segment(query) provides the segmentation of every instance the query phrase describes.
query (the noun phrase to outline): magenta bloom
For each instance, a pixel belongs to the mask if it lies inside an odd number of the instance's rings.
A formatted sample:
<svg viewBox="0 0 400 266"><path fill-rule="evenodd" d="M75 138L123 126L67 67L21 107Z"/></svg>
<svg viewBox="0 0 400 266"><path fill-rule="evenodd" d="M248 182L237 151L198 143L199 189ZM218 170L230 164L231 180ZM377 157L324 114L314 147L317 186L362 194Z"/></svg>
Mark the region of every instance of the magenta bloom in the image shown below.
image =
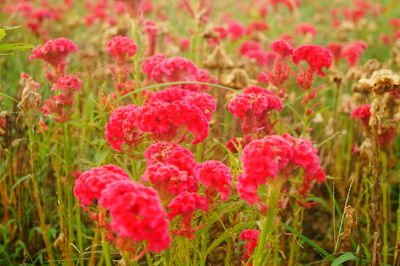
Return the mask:
<svg viewBox="0 0 400 266"><path fill-rule="evenodd" d="M360 120L364 126L368 127L369 122L371 114L370 110L371 106L370 104L365 104L357 107L352 111L351 115L351 119L355 119L356 118L360 119Z"/></svg>
<svg viewBox="0 0 400 266"><path fill-rule="evenodd" d="M73 42L68 39L64 38L60 38L48 41L42 46L38 46L32 50L32 55L28 58L31 60L39 58L42 59L57 69L62 66L66 64L65 60L67 56L71 53L75 53L77 50L77 46Z"/></svg>
<svg viewBox="0 0 400 266"><path fill-rule="evenodd" d="M257 245L260 232L259 230L243 230L240 235L240 240L242 241L246 241L246 243L244 245L245 251L242 256L242 260L244 260L244 261L248 259L252 256L253 252Z"/></svg>
<svg viewBox="0 0 400 266"><path fill-rule="evenodd" d="M114 59L118 65L124 65L126 60L126 58L131 57L135 54L137 50L137 46L133 40L127 37L123 36L116 36L111 39L107 44L107 49L109 53Z"/></svg>
<svg viewBox="0 0 400 266"><path fill-rule="evenodd" d="M361 41L353 41L342 47L340 58L341 57L346 59L350 67L354 66L358 63L359 59L364 51L366 48L367 50L367 45L365 42Z"/></svg>
<svg viewBox="0 0 400 266"><path fill-rule="evenodd" d="M219 161L209 160L198 165L196 172L197 179L205 186L211 189L215 189L220 192L221 196L221 200L224 201L229 198L232 175L229 169L226 165Z"/></svg>
<svg viewBox="0 0 400 266"><path fill-rule="evenodd" d="M100 167L96 167L82 173L79 177L75 182L74 189L74 194L79 200L82 204L87 205L92 205L94 199L99 200L101 193L107 185L113 182L123 180L130 180L130 177L120 168L112 164L108 164Z"/></svg>
<svg viewBox="0 0 400 266"><path fill-rule="evenodd" d="M294 64L298 65L300 61L306 61L309 66L309 69L313 72L315 72L323 78L326 74L322 70L323 67L328 68L331 66L333 57L330 51L323 47L315 45L302 45L295 50L293 54L292 59Z"/></svg>
<svg viewBox="0 0 400 266"><path fill-rule="evenodd" d="M295 33L298 34L306 35L308 34L314 37L316 36L317 32L316 28L310 23L300 23L295 29Z"/></svg>
<svg viewBox="0 0 400 266"><path fill-rule="evenodd" d="M128 238L136 242L143 241L147 241L148 245L148 250L154 252L159 252L168 248L171 242L171 239L168 233L168 222L167 218L157 194L153 188L143 186L142 184L128 180L121 180L110 184L102 191L99 205L110 211L111 221L110 227L119 237Z"/></svg>
<svg viewBox="0 0 400 266"><path fill-rule="evenodd" d="M276 40L272 42L271 42L269 46L270 50L276 53L277 54L283 59L292 55L294 51L294 50L293 46L286 41L284 40Z"/></svg>

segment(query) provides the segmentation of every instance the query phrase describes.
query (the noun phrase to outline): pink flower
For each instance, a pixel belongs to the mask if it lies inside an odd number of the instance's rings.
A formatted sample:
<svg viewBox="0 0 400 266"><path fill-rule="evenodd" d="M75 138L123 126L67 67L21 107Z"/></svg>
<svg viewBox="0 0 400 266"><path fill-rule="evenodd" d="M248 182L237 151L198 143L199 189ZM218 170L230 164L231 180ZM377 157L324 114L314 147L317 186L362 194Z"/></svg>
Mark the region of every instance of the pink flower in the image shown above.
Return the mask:
<svg viewBox="0 0 400 266"><path fill-rule="evenodd" d="M147 167L148 166L158 163L161 163L173 165L177 167L180 171L186 171L189 175L193 175L196 164L193 153L189 150L175 143L162 142L158 142L153 144L148 147L144 153L144 157L146 160Z"/></svg>
<svg viewBox="0 0 400 266"><path fill-rule="evenodd" d="M293 46L286 41L284 40L276 40L272 42L271 42L269 46L270 49L274 52L279 55L281 59L283 59L292 55L294 51L294 50Z"/></svg>
<svg viewBox="0 0 400 266"><path fill-rule="evenodd" d="M231 35L232 40L235 41L239 39L245 35L246 33L246 29L241 23L236 21L233 21L228 24L228 26L227 31L229 35Z"/></svg>
<svg viewBox="0 0 400 266"><path fill-rule="evenodd" d="M170 164L158 163L154 163L156 164L149 165L146 170L141 179L142 182L146 182L150 181L155 187L163 199L164 194L168 200L172 195L177 195L183 192L198 192L198 186L197 181L194 177L189 175L188 172L179 170L179 168L174 165Z"/></svg>
<svg viewBox="0 0 400 266"><path fill-rule="evenodd" d="M105 133L106 139L110 144L113 149L120 151L123 149L121 147L124 143L131 146L140 142L143 133L138 129L137 121L138 111L139 107L135 105L130 104L128 105L119 107L113 111L108 122L105 127Z"/></svg>
<svg viewBox="0 0 400 266"><path fill-rule="evenodd" d="M258 50L262 49L260 44L256 41L252 40L246 40L248 41L244 41L239 47L239 51L241 55L246 55L249 51L254 50Z"/></svg>
<svg viewBox="0 0 400 266"><path fill-rule="evenodd" d="M71 107L73 103L72 99L68 98L62 94L55 96L51 96L44 104L44 105L41 109L42 112L46 115L52 115L53 120L56 122L60 123L64 123L68 121L70 113L67 109L67 107Z"/></svg>
<svg viewBox="0 0 400 266"><path fill-rule="evenodd" d="M61 92L66 98L68 98L72 99L75 91L79 91L81 89L82 81L75 75L63 75L56 80L52 87L51 91L57 90Z"/></svg>
<svg viewBox="0 0 400 266"><path fill-rule="evenodd" d="M100 167L96 167L82 173L79 177L75 182L74 189L74 194L82 204L87 205L92 205L94 199L99 200L101 193L105 188L110 183L122 180L130 180L130 177L120 168L112 164L108 164Z"/></svg>
<svg viewBox="0 0 400 266"><path fill-rule="evenodd" d="M246 241L246 243L244 245L245 251L243 254L241 259L244 261L245 261L251 257L253 253L253 252L257 245L260 232L259 230L243 230L240 235L240 240L242 241Z"/></svg>
<svg viewBox="0 0 400 266"><path fill-rule="evenodd" d="M226 165L219 161L209 160L198 165L196 170L196 174L197 178L202 184L210 189L215 189L219 191L221 195L221 200L224 201L229 197L232 177L230 170Z"/></svg>
<svg viewBox="0 0 400 266"><path fill-rule="evenodd" d="M61 73L64 73L64 69L66 64L66 57L71 53L75 53L77 50L77 46L73 42L68 39L64 38L59 38L52 40L48 41L42 46L38 46L32 50L32 55L28 58L31 60L39 58L43 60L51 65Z"/></svg>
<svg viewBox="0 0 400 266"><path fill-rule="evenodd" d="M123 36L116 36L111 39L107 44L107 50L112 57L113 57L117 64L118 65L124 65L127 57L131 57L136 54L137 48L135 42L131 39L127 37Z"/></svg>
<svg viewBox="0 0 400 266"><path fill-rule="evenodd" d="M256 86L252 86L243 90L242 93L233 98L228 107L229 111L235 116L240 118L242 121L242 129L244 133L256 132L262 130L269 131L268 112L272 110L276 110L278 111L282 110L282 104L281 100L272 93L266 89Z"/></svg>
<svg viewBox="0 0 400 266"><path fill-rule="evenodd" d="M323 47L315 45L302 45L295 50L293 54L292 59L294 64L298 65L300 61L306 61L309 66L309 69L313 72L315 72L322 77L326 75L322 70L323 67L328 68L332 65L332 56L331 52L327 49Z"/></svg>
<svg viewBox="0 0 400 266"><path fill-rule="evenodd" d="M193 234L198 228L192 228L191 225L193 215L195 211L199 210L208 211L209 208L206 197L200 195L196 193L191 193L185 192L180 194L176 197L169 203L167 207L171 210L168 215L171 220L176 216L182 216L180 229L172 232L177 235L181 235L189 237L194 237Z"/></svg>
<svg viewBox="0 0 400 266"><path fill-rule="evenodd" d="M339 60L343 46L342 44L334 42L333 42L326 44L326 48L330 50L335 60Z"/></svg>
<svg viewBox="0 0 400 266"><path fill-rule="evenodd" d="M110 227L119 237L128 238L136 242L143 241L147 241L148 244L147 249L153 252L159 252L168 248L171 242L171 239L168 233L168 222L166 218L166 214L155 190L149 187L146 187L139 183L128 180L121 180L110 184L103 190L98 205L110 211L111 221Z"/></svg>
<svg viewBox="0 0 400 266"><path fill-rule="evenodd" d="M371 106L370 104L365 104L357 107L352 111L351 115L351 119L359 118L361 122L362 122L363 126L368 127L369 121L371 114L370 110Z"/></svg>
<svg viewBox="0 0 400 266"><path fill-rule="evenodd" d="M309 35L312 37L315 37L317 33L317 31L315 27L310 23L301 23L295 28L295 32L296 34Z"/></svg>
<svg viewBox="0 0 400 266"><path fill-rule="evenodd" d="M346 58L347 62L350 67L355 66L358 62L364 50L367 49L367 45L365 42L361 41L352 41L343 47L341 53L341 58Z"/></svg>

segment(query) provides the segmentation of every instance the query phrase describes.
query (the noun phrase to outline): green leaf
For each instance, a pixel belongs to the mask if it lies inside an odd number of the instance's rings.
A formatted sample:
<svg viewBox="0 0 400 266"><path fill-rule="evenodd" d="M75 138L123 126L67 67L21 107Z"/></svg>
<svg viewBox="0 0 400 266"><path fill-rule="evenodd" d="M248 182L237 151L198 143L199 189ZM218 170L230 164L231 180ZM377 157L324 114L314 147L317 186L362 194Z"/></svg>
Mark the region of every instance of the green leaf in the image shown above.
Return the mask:
<svg viewBox="0 0 400 266"><path fill-rule="evenodd" d="M354 260L357 258L353 253L348 252L346 253L345 253L339 257L334 260L331 265L332 266L338 266L347 261Z"/></svg>
<svg viewBox="0 0 400 266"><path fill-rule="evenodd" d="M6 30L1 28L0 31L0 40L1 40L7 35Z"/></svg>
<svg viewBox="0 0 400 266"><path fill-rule="evenodd" d="M22 28L22 26L4 26L4 30L9 31L17 29Z"/></svg>
<svg viewBox="0 0 400 266"><path fill-rule="evenodd" d="M12 190L16 190L14 189L21 183L27 179L30 178L30 175L27 175L17 180L17 183L16 181L12 188Z"/></svg>
<svg viewBox="0 0 400 266"><path fill-rule="evenodd" d="M297 236L305 242L314 248L320 254L328 259L332 260L334 259L332 255L331 255L325 250L319 246L314 242L313 241L302 234L294 229L290 226L286 224L282 223L282 225L284 228Z"/></svg>
<svg viewBox="0 0 400 266"><path fill-rule="evenodd" d="M25 43L10 43L6 44L1 44L0 47L0 51L9 51L20 50L24 50L33 48L33 45Z"/></svg>

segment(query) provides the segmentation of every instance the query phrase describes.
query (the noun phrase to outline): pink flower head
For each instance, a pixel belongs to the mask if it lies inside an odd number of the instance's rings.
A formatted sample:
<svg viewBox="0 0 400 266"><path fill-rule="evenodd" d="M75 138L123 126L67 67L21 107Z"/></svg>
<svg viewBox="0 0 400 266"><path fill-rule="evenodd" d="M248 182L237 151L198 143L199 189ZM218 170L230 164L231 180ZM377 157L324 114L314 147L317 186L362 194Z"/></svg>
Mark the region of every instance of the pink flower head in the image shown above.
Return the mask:
<svg viewBox="0 0 400 266"><path fill-rule="evenodd" d="M262 49L260 44L256 41L252 40L247 40L242 43L239 48L239 51L241 55L246 55L249 51L254 50L258 50Z"/></svg>
<svg viewBox="0 0 400 266"><path fill-rule="evenodd" d="M357 107L352 111L351 115L351 119L355 119L356 118L360 119L360 120L365 127L368 127L369 122L371 114L370 109L371 109L371 105L369 104L365 104Z"/></svg>
<svg viewBox="0 0 400 266"><path fill-rule="evenodd" d="M298 65L300 61L306 61L309 66L309 69L313 72L317 72L317 74L324 78L325 74L322 70L323 67L330 68L332 61L332 56L331 52L327 49L323 47L316 45L302 45L295 50L293 54L292 59L294 64Z"/></svg>
<svg viewBox="0 0 400 266"><path fill-rule="evenodd" d="M279 55L281 59L283 59L292 55L294 51L294 50L293 46L286 41L284 40L276 40L272 42L271 42L269 46L270 50L274 52Z"/></svg>
<svg viewBox="0 0 400 266"><path fill-rule="evenodd" d="M240 235L240 240L242 241L246 241L246 243L244 245L245 251L242 256L242 260L244 260L244 261L248 259L252 256L253 252L257 245L260 232L259 230L243 230Z"/></svg>
<svg viewBox="0 0 400 266"><path fill-rule="evenodd" d="M82 81L75 75L63 75L57 79L53 85L51 90L53 91L55 90L59 90L62 94L68 98L72 98L75 91L79 91L81 89Z"/></svg>
<svg viewBox="0 0 400 266"><path fill-rule="evenodd" d="M55 69L59 69L62 73L66 63L65 61L67 56L71 53L77 52L77 46L73 42L68 39L64 38L59 38L52 40L48 41L42 46L38 46L32 50L32 55L28 58L31 60L39 58L52 65Z"/></svg>
<svg viewBox="0 0 400 266"><path fill-rule="evenodd" d="M343 47L341 53L341 57L346 59L348 63L349 66L355 66L358 62L364 50L367 49L367 45L365 42L361 41L352 41Z"/></svg>
<svg viewBox="0 0 400 266"><path fill-rule="evenodd" d="M250 23L247 27L246 32L247 30L247 34L251 34L255 32L261 31L265 31L269 30L269 25L262 21L257 21Z"/></svg>
<svg viewBox="0 0 400 266"><path fill-rule="evenodd" d="M106 139L110 144L113 149L120 151L122 150L121 146L125 143L131 146L139 142L141 137L143 133L138 129L137 122L138 111L139 107L135 105L130 104L128 105L119 107L113 111L108 122L105 127L105 133Z"/></svg>
<svg viewBox="0 0 400 266"><path fill-rule="evenodd" d="M75 182L74 189L74 194L82 204L87 205L92 205L94 199L99 200L101 193L105 188L110 183L122 180L130 180L130 177L120 168L112 164L108 164L100 167L96 167L82 173L79 177Z"/></svg>
<svg viewBox="0 0 400 266"><path fill-rule="evenodd" d="M190 81L211 82L211 78L208 74L209 80L205 79L204 70L201 71L192 61L181 57L176 57L168 58L162 54L156 54L146 59L142 64L142 70L147 76L151 80L158 83L170 82L183 81ZM183 84L178 86L186 89L195 91L208 89L208 86L197 84Z"/></svg>
<svg viewBox="0 0 400 266"><path fill-rule="evenodd" d="M164 211L159 198L155 190L149 187L146 187L139 183L128 180L121 180L110 184L103 190L98 204L109 211L111 218L111 228L119 237L128 238L136 242L143 241L147 241L148 245L148 250L154 252L159 252L168 248L171 242L171 239L168 233L168 222L165 211Z"/></svg>
<svg viewBox="0 0 400 266"><path fill-rule="evenodd" d="M245 56L255 60L256 63L260 66L267 66L272 65L274 60L275 60L275 55L272 54L261 49L257 50L249 50L245 55Z"/></svg>
<svg viewBox="0 0 400 266"><path fill-rule="evenodd" d="M246 33L246 29L241 23L236 21L233 21L228 24L228 26L227 31L229 35L231 35L232 40L235 41L239 39L245 35Z"/></svg>
<svg viewBox="0 0 400 266"><path fill-rule="evenodd" d="M340 57L343 46L342 44L334 42L333 42L326 44L326 48L330 50L335 60L338 60Z"/></svg>
<svg viewBox="0 0 400 266"><path fill-rule="evenodd" d="M124 65L127 57L131 57L136 54L137 48L135 42L131 39L127 37L123 36L116 36L111 39L107 44L107 49L109 53L114 59L118 65Z"/></svg>
<svg viewBox="0 0 400 266"><path fill-rule="evenodd" d="M192 176L188 175L188 172L179 170L179 168L174 165L170 164L158 163L154 163L156 164L149 165L141 179L143 183L150 181L155 187L161 196L177 195L183 192L198 192L198 187L197 180Z"/></svg>
<svg viewBox="0 0 400 266"><path fill-rule="evenodd" d="M209 160L198 165L196 172L197 179L204 185L207 187L216 189L220 192L221 196L221 200L224 201L229 197L232 177L230 170L226 165L219 161Z"/></svg>
<svg viewBox="0 0 400 266"><path fill-rule="evenodd" d="M189 150L175 143L161 142L150 145L144 153L144 157L146 160L147 167L148 166L158 163L161 163L173 165L177 167L181 171L186 171L189 175L193 175L196 164L193 153Z"/></svg>
<svg viewBox="0 0 400 266"><path fill-rule="evenodd" d="M180 230L173 231L174 234L187 236L188 237L193 237L193 233L197 230L191 227L191 223L194 212L198 210L208 211L209 207L205 196L201 196L196 193L191 193L185 192L180 194L176 197L168 204L167 208L171 210L168 215L171 220L176 216L182 216L181 222L182 226Z"/></svg>
<svg viewBox="0 0 400 266"><path fill-rule="evenodd" d="M295 28L295 32L296 34L309 35L312 37L315 37L317 33L317 31L315 27L310 23L301 23Z"/></svg>
<svg viewBox="0 0 400 266"><path fill-rule="evenodd" d="M242 130L246 133L258 131L264 129L268 126L268 112L272 110L276 110L278 111L282 110L282 104L281 100L268 90L257 86L250 86L242 91L242 93L233 98L228 107L229 111L235 116L240 118L242 121Z"/></svg>
<svg viewBox="0 0 400 266"><path fill-rule="evenodd" d="M42 112L46 115L52 115L53 120L56 122L60 123L64 123L68 121L70 113L67 109L67 107L70 107L73 103L72 99L65 96L65 95L61 94L56 96L51 96L44 104L44 105L41 109Z"/></svg>

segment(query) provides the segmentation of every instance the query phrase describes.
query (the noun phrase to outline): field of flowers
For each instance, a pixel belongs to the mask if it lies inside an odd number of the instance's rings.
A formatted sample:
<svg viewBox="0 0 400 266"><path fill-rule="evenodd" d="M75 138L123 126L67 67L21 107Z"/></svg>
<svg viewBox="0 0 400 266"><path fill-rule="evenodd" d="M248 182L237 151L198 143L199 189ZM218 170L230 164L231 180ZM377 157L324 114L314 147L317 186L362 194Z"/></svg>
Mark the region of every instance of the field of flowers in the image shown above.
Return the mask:
<svg viewBox="0 0 400 266"><path fill-rule="evenodd" d="M400 0L218 0L0 0L0 265L266 265L400 265L400 139L399 134L400 108Z"/></svg>

